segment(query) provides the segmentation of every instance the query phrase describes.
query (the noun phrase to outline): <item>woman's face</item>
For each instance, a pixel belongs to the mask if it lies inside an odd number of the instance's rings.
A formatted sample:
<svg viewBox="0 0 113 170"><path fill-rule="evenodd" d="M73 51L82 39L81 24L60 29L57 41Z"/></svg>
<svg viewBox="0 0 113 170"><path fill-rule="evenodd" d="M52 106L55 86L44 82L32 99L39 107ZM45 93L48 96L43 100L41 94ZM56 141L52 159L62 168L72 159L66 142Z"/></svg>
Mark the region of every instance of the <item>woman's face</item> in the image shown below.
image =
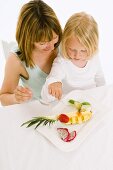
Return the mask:
<svg viewBox="0 0 113 170"><path fill-rule="evenodd" d="M58 41L59 38L57 34L53 33L53 39L51 41L37 42L34 43L36 49L40 51L41 52L45 52L43 53L47 52L46 53L53 51L51 50L54 50L54 46Z"/></svg>
<svg viewBox="0 0 113 170"><path fill-rule="evenodd" d="M79 60L84 61L82 60L87 60L88 54L88 53L85 47L81 44L77 38L73 35L70 39L68 39L66 46L67 53L70 58L74 60Z"/></svg>

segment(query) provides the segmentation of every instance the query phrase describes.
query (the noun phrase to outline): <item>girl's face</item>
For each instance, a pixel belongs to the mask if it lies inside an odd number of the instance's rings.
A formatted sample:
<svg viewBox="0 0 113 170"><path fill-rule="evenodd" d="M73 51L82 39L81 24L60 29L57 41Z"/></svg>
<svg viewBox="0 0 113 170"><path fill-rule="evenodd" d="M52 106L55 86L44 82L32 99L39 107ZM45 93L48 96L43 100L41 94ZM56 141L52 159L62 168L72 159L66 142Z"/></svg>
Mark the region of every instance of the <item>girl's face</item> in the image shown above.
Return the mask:
<svg viewBox="0 0 113 170"><path fill-rule="evenodd" d="M85 47L81 44L77 38L73 35L67 42L66 47L67 53L70 58L74 60L85 61L88 59L88 53Z"/></svg>
<svg viewBox="0 0 113 170"><path fill-rule="evenodd" d="M46 53L53 51L51 50L54 50L54 46L58 41L59 38L57 34L53 33L53 39L51 41L37 42L34 43L36 49L40 51L41 52L45 52L43 53L47 52Z"/></svg>

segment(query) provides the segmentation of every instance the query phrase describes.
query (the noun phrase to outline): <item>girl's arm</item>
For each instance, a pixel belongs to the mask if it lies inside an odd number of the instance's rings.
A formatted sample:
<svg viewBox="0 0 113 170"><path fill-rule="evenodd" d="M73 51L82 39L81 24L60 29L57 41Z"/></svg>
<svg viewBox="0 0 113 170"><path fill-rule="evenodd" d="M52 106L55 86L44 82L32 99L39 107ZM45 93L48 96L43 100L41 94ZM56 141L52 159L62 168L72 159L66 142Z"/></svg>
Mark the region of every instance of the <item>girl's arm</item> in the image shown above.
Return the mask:
<svg viewBox="0 0 113 170"><path fill-rule="evenodd" d="M6 62L5 69L5 73L3 82L1 90L0 95L1 104L4 105L9 105L19 103L21 103L31 98L31 94L28 94L32 92L28 91L30 90L22 87L20 87L18 85L21 73L22 75L24 74L25 76L25 71L20 61L15 54L10 54L10 55L7 60Z"/></svg>
<svg viewBox="0 0 113 170"><path fill-rule="evenodd" d="M60 100L62 96L62 83L60 82L56 82L49 84L48 89L48 93L53 96L57 99Z"/></svg>
<svg viewBox="0 0 113 170"><path fill-rule="evenodd" d="M47 78L45 83L42 89L41 96L43 101L47 102L45 103L51 102L57 99L60 99L62 94L62 80L63 80L65 76L65 72L63 68L63 64L65 64L64 59L60 58L62 57L57 57L54 61L52 66L51 71L48 77Z"/></svg>

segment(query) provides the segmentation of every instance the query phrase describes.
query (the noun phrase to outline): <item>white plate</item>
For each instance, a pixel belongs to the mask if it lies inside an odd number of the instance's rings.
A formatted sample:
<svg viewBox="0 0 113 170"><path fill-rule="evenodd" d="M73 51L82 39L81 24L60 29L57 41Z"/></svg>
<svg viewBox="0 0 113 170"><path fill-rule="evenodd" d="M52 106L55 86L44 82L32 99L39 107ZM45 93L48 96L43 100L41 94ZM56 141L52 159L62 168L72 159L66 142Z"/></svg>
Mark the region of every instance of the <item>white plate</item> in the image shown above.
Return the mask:
<svg viewBox="0 0 113 170"><path fill-rule="evenodd" d="M49 127L47 126L42 126L37 128L38 133L39 132L49 140L58 148L63 151L68 152L77 149L83 142L88 136L91 132L92 134L93 129L97 127L108 114L110 112L107 107L105 107L100 103L102 102L98 103L91 98L87 96L83 96L76 95L76 99L71 94L71 99L75 99L75 100L80 101L87 101L91 103L93 111L93 115L91 119L90 120L86 122L81 124L82 125L66 125L59 123L57 123ZM58 135L57 128L59 127L64 127L68 128L70 132L74 130L76 130L77 134L76 138L72 141L70 142L65 142L60 139ZM68 97L63 100L53 108L52 113L57 114L63 113L71 111L73 111L74 107L70 106L69 107L68 100L70 99L70 95L69 97L67 96Z"/></svg>

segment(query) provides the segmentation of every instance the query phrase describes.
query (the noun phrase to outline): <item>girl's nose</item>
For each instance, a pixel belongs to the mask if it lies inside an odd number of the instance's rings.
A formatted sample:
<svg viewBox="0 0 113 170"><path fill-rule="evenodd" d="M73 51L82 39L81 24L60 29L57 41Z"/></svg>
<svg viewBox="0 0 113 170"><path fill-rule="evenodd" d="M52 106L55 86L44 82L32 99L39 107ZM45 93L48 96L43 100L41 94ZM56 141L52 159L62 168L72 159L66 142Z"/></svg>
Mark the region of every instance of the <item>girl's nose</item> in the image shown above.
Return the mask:
<svg viewBox="0 0 113 170"><path fill-rule="evenodd" d="M79 52L75 52L77 53L74 55L76 59L80 59L81 58Z"/></svg>

